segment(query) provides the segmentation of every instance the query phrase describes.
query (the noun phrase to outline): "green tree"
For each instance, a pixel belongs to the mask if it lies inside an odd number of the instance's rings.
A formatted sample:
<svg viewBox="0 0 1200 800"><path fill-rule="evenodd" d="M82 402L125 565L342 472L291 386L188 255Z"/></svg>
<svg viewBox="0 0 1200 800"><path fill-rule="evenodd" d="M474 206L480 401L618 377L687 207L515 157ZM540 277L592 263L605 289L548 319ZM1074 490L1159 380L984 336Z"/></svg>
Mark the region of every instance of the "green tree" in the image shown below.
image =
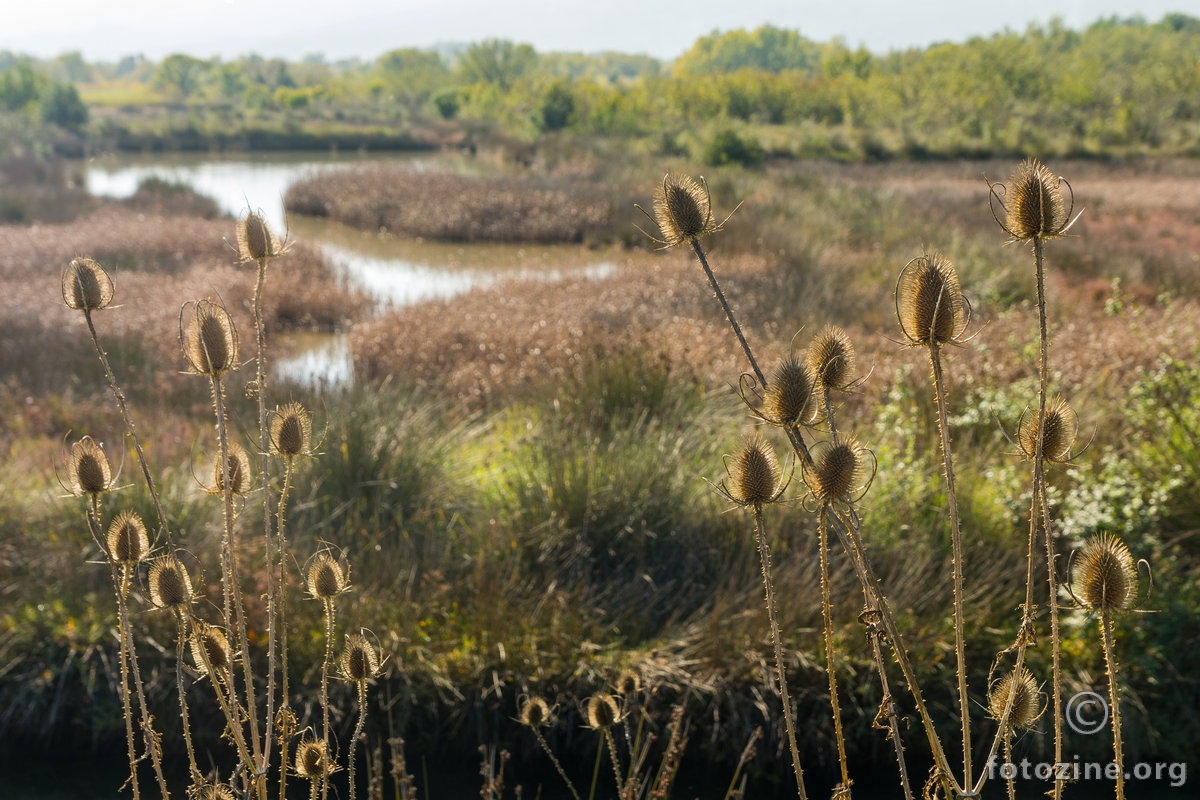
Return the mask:
<svg viewBox="0 0 1200 800"><path fill-rule="evenodd" d="M814 71L820 56L820 47L795 31L764 25L750 32L741 29L722 34L716 31L697 40L693 47L679 58L674 67L677 75L696 76L750 69L777 72L792 70Z"/></svg>
<svg viewBox="0 0 1200 800"><path fill-rule="evenodd" d="M200 87L210 68L210 64L206 61L187 55L178 53L167 56L160 64L153 77L154 85L170 93L178 100L185 101L193 95Z"/></svg>
<svg viewBox="0 0 1200 800"><path fill-rule="evenodd" d="M537 63L537 54L533 47L527 44L516 44L508 40L491 39L471 45L462 53L458 65L458 71L467 83L488 83L506 91L512 87L515 81L533 69Z"/></svg>
<svg viewBox="0 0 1200 800"><path fill-rule="evenodd" d="M427 103L434 94L450 82L450 70L437 52L412 48L392 50L377 59L374 72L382 88L380 95L389 97L413 114Z"/></svg>
<svg viewBox="0 0 1200 800"><path fill-rule="evenodd" d="M40 111L43 121L74 131L79 131L87 124L89 114L88 109L81 99L73 84L56 82L47 84L40 99Z"/></svg>
<svg viewBox="0 0 1200 800"><path fill-rule="evenodd" d="M543 93L538 112L538 121L541 128L547 131L554 131L563 129L570 123L575 111L575 98L568 84L564 81L556 81Z"/></svg>

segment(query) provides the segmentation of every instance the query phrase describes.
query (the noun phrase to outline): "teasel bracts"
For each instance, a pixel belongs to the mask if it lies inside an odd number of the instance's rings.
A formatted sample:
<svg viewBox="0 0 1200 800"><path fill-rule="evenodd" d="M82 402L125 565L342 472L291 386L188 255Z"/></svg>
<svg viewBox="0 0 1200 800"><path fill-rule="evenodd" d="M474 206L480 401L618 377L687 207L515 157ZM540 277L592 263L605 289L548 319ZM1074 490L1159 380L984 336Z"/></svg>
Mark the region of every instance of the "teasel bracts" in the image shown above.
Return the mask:
<svg viewBox="0 0 1200 800"><path fill-rule="evenodd" d="M807 363L817 381L821 383L827 391L845 389L854 382L855 359L855 350L849 337L842 328L834 325L826 325L810 343L806 356Z"/></svg>
<svg viewBox="0 0 1200 800"><path fill-rule="evenodd" d="M114 296L114 287L110 276L97 262L90 258L81 257L73 259L62 272L62 294L64 302L72 309L90 311L103 309L110 304Z"/></svg>
<svg viewBox="0 0 1200 800"><path fill-rule="evenodd" d="M1096 612L1112 611L1131 607L1136 599L1137 577L1134 559L1126 545L1109 532L1089 538L1074 556L1071 590L1073 595L1086 609Z"/></svg>
<svg viewBox="0 0 1200 800"><path fill-rule="evenodd" d="M909 262L901 272L896 289L896 313L903 333L909 344L926 346L956 342L961 338L969 322L969 305L962 293L956 269L951 261L940 253L921 255Z"/></svg>
<svg viewBox="0 0 1200 800"><path fill-rule="evenodd" d="M710 196L707 188L688 176L669 172L656 191L653 206L655 220L663 234L665 246L672 247L700 236L714 232L719 228L712 216Z"/></svg>
<svg viewBox="0 0 1200 800"><path fill-rule="evenodd" d="M1021 163L1014 172L1005 188L1004 203L1005 215L1004 228L1015 240L1024 241L1036 238L1047 239L1061 235L1069 226L1069 213L1062 189L1063 181L1038 160L1030 159Z"/></svg>
<svg viewBox="0 0 1200 800"><path fill-rule="evenodd" d="M157 608L181 609L192 601L192 587L190 577L184 565L174 555L166 555L156 558L151 562L148 574L148 580L151 603Z"/></svg>
<svg viewBox="0 0 1200 800"><path fill-rule="evenodd" d="M767 421L777 425L809 425L813 423L819 410L813 372L809 365L790 355L779 363L772 374L770 382L763 395L760 416Z"/></svg>
<svg viewBox="0 0 1200 800"><path fill-rule="evenodd" d="M108 459L102 447L90 436L85 436L71 446L69 477L71 488L75 494L94 497L112 489L112 473Z"/></svg>
<svg viewBox="0 0 1200 800"><path fill-rule="evenodd" d="M141 517L134 511L126 510L121 512L112 520L106 534L105 542L107 555L112 562L129 565L138 563L148 556L150 546L147 532Z"/></svg>
<svg viewBox="0 0 1200 800"><path fill-rule="evenodd" d="M812 461L804 467L804 480L817 503L822 505L853 500L864 488L867 481L866 468L869 451L855 439L848 438L835 443L827 442L816 443L810 450Z"/></svg>
<svg viewBox="0 0 1200 800"><path fill-rule="evenodd" d="M989 713L993 719L1000 720L1011 695L1012 703L1008 724L1012 730L1022 730L1031 728L1040 716L1044 707L1042 696L1037 683L1030 671L1023 666L1018 673L1009 673L996 682L989 693L988 702Z"/></svg>
<svg viewBox="0 0 1200 800"><path fill-rule="evenodd" d="M722 490L732 502L742 506L752 506L772 503L778 499L782 491L780 482L781 471L778 459L771 445L757 436L746 441L742 448L727 463L727 478L721 485Z"/></svg>
<svg viewBox="0 0 1200 800"><path fill-rule="evenodd" d="M208 299L203 299L184 306L180 318L180 334L186 358L193 373L213 377L218 377L238 367L238 336L230 315L223 306ZM186 329L183 322L186 315L187 319Z"/></svg>
<svg viewBox="0 0 1200 800"><path fill-rule="evenodd" d="M282 249L279 242L261 215L254 213L250 213L238 222L236 231L239 254L244 261L259 261L275 257L281 254Z"/></svg>
<svg viewBox="0 0 1200 800"><path fill-rule="evenodd" d="M1042 449L1042 457L1048 461L1059 463L1069 460L1078 430L1078 418L1074 411L1064 398L1057 396L1047 404L1045 412L1044 435ZM1030 459L1035 458L1038 430L1037 413L1027 413L1022 418L1018 431L1018 443L1025 456Z"/></svg>

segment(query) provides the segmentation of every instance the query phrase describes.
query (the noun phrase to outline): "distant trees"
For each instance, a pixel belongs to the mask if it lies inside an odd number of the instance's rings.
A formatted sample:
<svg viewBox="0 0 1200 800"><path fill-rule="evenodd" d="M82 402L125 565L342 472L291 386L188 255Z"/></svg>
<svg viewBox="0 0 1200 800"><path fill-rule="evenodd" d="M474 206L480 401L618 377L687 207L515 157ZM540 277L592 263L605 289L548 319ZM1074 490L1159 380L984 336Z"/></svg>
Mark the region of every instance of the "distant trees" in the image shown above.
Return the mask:
<svg viewBox="0 0 1200 800"><path fill-rule="evenodd" d="M696 41L692 48L676 61L673 72L683 76L697 76L732 72L745 69L776 73L790 70L813 71L820 57L820 47L795 31L764 25L750 32L739 30L723 33L715 32Z"/></svg>
<svg viewBox="0 0 1200 800"><path fill-rule="evenodd" d="M527 44L517 44L507 40L493 39L470 45L460 56L457 70L465 83L484 83L493 85L503 91L511 89L516 81L534 68L537 62L537 54L533 47Z"/></svg>
<svg viewBox="0 0 1200 800"><path fill-rule="evenodd" d="M178 101L187 101L199 88L210 67L209 62L183 54L177 53L165 57L154 73L153 82L155 86L169 93Z"/></svg>

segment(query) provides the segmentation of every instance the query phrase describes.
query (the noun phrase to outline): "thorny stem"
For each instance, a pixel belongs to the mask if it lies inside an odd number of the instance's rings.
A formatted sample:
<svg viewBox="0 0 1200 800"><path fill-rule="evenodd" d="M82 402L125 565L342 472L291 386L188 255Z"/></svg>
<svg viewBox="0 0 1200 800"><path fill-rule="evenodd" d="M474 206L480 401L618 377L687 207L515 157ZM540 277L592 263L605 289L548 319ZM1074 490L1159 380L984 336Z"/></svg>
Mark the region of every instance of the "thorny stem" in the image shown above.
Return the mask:
<svg viewBox="0 0 1200 800"><path fill-rule="evenodd" d="M539 729L535 727L532 729L536 739L542 749L550 759L556 770L566 785L574 800L580 800L580 797L574 785L566 773L562 765L546 741L543 735Z"/></svg>
<svg viewBox="0 0 1200 800"><path fill-rule="evenodd" d="M205 672L212 685L219 705L228 724L228 730L232 737L240 759L247 769L252 769L254 762L246 742L240 718L240 706L232 693L232 685L227 692L220 673L213 668L208 652L208 648L202 643L193 650L199 656ZM193 636L198 635L195 617L189 616ZM265 785L262 791L257 792L258 797L265 800Z"/></svg>
<svg viewBox="0 0 1200 800"><path fill-rule="evenodd" d="M1116 800L1124 800L1124 766L1119 697L1118 668L1114 648L1111 611L1103 608L1100 618L1100 625L1108 679L1114 744L1114 761L1116 768Z"/></svg>
<svg viewBox="0 0 1200 800"><path fill-rule="evenodd" d="M764 375L759 366L735 316L708 262L704 251L697 238L693 236L689 239L693 249L699 259L717 298L725 312L732 329L737 337L761 387L765 389L767 382Z"/></svg>
<svg viewBox="0 0 1200 800"><path fill-rule="evenodd" d="M867 633L871 643L874 661L880 678L882 694L881 705L885 710L888 723L887 730L887 738L891 739L895 748L901 786L905 800L913 800L904 751L903 742L900 735L900 725L895 702L893 700L887 676L884 657L879 632L872 630ZM872 610L868 610L867 614L876 613Z"/></svg>
<svg viewBox="0 0 1200 800"><path fill-rule="evenodd" d="M290 699L286 615L286 597L282 589L283 579L286 574L286 556L285 512L290 492L293 470L293 459L287 458L285 465L284 481L276 511L276 534L279 557L278 568L280 581L277 585L275 614L270 617L278 620L278 639L280 658L280 711L289 708ZM280 779L280 800L286 800L287 767L288 755L286 738L282 738L280 745L281 756ZM268 715L265 722L273 728L275 717ZM268 570L272 570L270 550L267 551Z"/></svg>
<svg viewBox="0 0 1200 800"><path fill-rule="evenodd" d="M774 651L778 688L783 708L786 731L800 800L807 800L803 771L800 759L796 735L794 715L787 686L786 669L783 652L780 629L777 618L774 588L770 564L770 549L765 535L761 503L756 503L754 507L755 537L759 552L765 599Z"/></svg>
<svg viewBox="0 0 1200 800"><path fill-rule="evenodd" d="M325 615L325 652L322 666L320 698L323 726L322 731L323 743L326 755L330 753L330 713L328 687L330 665L332 658L332 646L334 630L335 614L334 602L332 598L323 599ZM329 777L328 772L321 779L321 797L325 798L328 792L329 784Z"/></svg>
<svg viewBox="0 0 1200 800"><path fill-rule="evenodd" d="M603 732L603 738L609 752L611 764L617 788L617 795L621 798L625 798L626 792L626 783L622 776L622 771L614 738L611 732L611 728L605 728Z"/></svg>
<svg viewBox="0 0 1200 800"><path fill-rule="evenodd" d="M190 717L187 701L183 667L184 645L188 635L187 626L187 618L182 612L176 615L177 628L176 661L176 676L177 690L180 707L181 725L189 767L189 774L194 785L198 785L203 780L198 766L191 734Z"/></svg>
<svg viewBox="0 0 1200 800"><path fill-rule="evenodd" d="M841 778L841 788L848 793L851 784L847 758L838 689L832 615L832 603L829 570L827 522L827 508L822 508L818 518L818 541L822 615L823 621L826 667L832 714Z"/></svg>
<svg viewBox="0 0 1200 800"><path fill-rule="evenodd" d="M131 691L130 687L128 639L126 635L128 620L124 593L126 578L124 572L119 576L115 565L110 565L117 602L118 609L120 680L119 688L125 725L130 774L129 781L132 789L134 800L140 800L140 788L137 772L137 757L133 727L133 715L131 705Z"/></svg>
<svg viewBox="0 0 1200 800"><path fill-rule="evenodd" d="M348 760L349 794L350 800L356 800L356 750L359 739L362 735L365 724L365 719L367 711L367 684L365 680L356 681L359 710L357 721L348 749Z"/></svg>

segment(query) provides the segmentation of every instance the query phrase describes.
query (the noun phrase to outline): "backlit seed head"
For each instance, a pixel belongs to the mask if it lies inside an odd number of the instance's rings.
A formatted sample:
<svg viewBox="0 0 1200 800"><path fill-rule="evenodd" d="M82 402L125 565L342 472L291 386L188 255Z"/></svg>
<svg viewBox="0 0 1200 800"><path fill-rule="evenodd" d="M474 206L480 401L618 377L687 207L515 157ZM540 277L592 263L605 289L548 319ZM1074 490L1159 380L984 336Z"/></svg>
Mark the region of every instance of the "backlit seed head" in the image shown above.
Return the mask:
<svg viewBox="0 0 1200 800"><path fill-rule="evenodd" d="M545 700L539 697L531 697L520 707L519 718L521 724L533 728L541 727L549 724L551 720L551 709Z"/></svg>
<svg viewBox="0 0 1200 800"><path fill-rule="evenodd" d="M123 564L135 564L144 559L149 552L150 546L146 528L140 516L135 511L127 510L118 514L113 520L108 528L105 542L107 554L111 561Z"/></svg>
<svg viewBox="0 0 1200 800"><path fill-rule="evenodd" d="M311 781L320 780L334 771L329 759L325 743L314 738L304 738L297 747L294 763L294 771L300 777Z"/></svg>
<svg viewBox="0 0 1200 800"><path fill-rule="evenodd" d="M1130 607L1134 603L1137 583L1134 560L1129 550L1116 536L1107 533L1090 538L1076 554L1072 572L1072 593L1085 608L1092 611L1111 611Z"/></svg>
<svg viewBox="0 0 1200 800"><path fill-rule="evenodd" d="M617 678L615 685L616 692L624 697L628 697L638 694L641 689L641 680L639 674L633 670L624 670Z"/></svg>
<svg viewBox="0 0 1200 800"><path fill-rule="evenodd" d="M340 659L340 666L343 675L346 679L357 683L367 681L375 677L379 671L379 660L374 647L368 639L360 634L348 634L346 638L346 645Z"/></svg>
<svg viewBox="0 0 1200 800"><path fill-rule="evenodd" d="M219 628L197 620L194 625L190 643L195 668L202 674L209 674L209 670L223 676L231 670L233 655L225 633Z"/></svg>
<svg viewBox="0 0 1200 800"><path fill-rule="evenodd" d="M114 295L114 287L110 276L97 262L89 258L74 258L62 272L62 294L65 304L72 309L89 311L103 309L111 303Z"/></svg>
<svg viewBox="0 0 1200 800"><path fill-rule="evenodd" d="M246 217L240 220L237 225L237 240L240 257L246 261L258 261L275 257L280 255L281 249L280 243L262 217L255 213L249 213Z"/></svg>
<svg viewBox="0 0 1200 800"><path fill-rule="evenodd" d="M1067 402L1060 395L1047 404L1045 411L1044 436L1042 454L1046 460L1060 463L1068 460L1077 435L1078 427L1078 417ZM1023 453L1030 459L1035 458L1038 429L1036 413L1023 415L1018 432L1018 443Z"/></svg>
<svg viewBox="0 0 1200 800"><path fill-rule="evenodd" d="M271 453L287 458L291 458L309 453L311 449L311 432L312 424L311 417L301 403L290 403L276 409L271 416L269 431Z"/></svg>
<svg viewBox="0 0 1200 800"><path fill-rule="evenodd" d="M828 390L844 389L854 381L855 352L851 341L843 329L834 325L827 325L811 342L807 352L807 363L813 374Z"/></svg>
<svg viewBox="0 0 1200 800"><path fill-rule="evenodd" d="M814 421L819 409L815 388L813 373L809 365L790 356L780 362L772 374L770 382L763 396L761 415L770 422L781 425L801 424L808 425Z"/></svg>
<svg viewBox="0 0 1200 800"><path fill-rule="evenodd" d="M1012 706L1009 718L1009 726L1014 730L1028 729L1034 725L1044 709L1041 692L1035 679L1028 669L1022 667L1019 673L1008 673L995 684L989 693L989 711L993 719L1000 720L1012 695Z"/></svg>
<svg viewBox="0 0 1200 800"><path fill-rule="evenodd" d="M314 599L329 600L344 592L348 586L347 576L341 564L327 551L322 551L317 553L312 560L306 574L307 590Z"/></svg>
<svg viewBox="0 0 1200 800"><path fill-rule="evenodd" d="M824 442L813 446L810 451L812 463L805 468L804 479L813 496L819 504L849 501L864 488L867 450L858 442L851 438L836 443Z"/></svg>
<svg viewBox="0 0 1200 800"><path fill-rule="evenodd" d="M961 291L956 269L950 260L937 253L923 255L909 262L901 273L896 290L897 315L905 338L913 345L929 345L958 341L969 322L969 307Z"/></svg>
<svg viewBox="0 0 1200 800"><path fill-rule="evenodd" d="M656 191L653 206L655 219L668 247L674 246L705 234L715 232L718 228L712 217L710 197L706 188L687 175L670 173L665 176L661 185Z"/></svg>
<svg viewBox="0 0 1200 800"><path fill-rule="evenodd" d="M85 436L72 445L69 472L69 478L72 489L76 494L95 496L110 490L112 485L112 474L108 459L100 445L91 436Z"/></svg>
<svg viewBox="0 0 1200 800"><path fill-rule="evenodd" d="M296 732L298 724L298 720L294 711L286 706L282 706L278 710L275 716L275 728L281 739L286 740L291 738Z"/></svg>
<svg viewBox="0 0 1200 800"><path fill-rule="evenodd" d="M744 506L772 503L779 498L781 469L773 448L765 440L755 437L748 440L741 449L727 464L727 480L721 485L732 502Z"/></svg>
<svg viewBox="0 0 1200 800"><path fill-rule="evenodd" d="M219 453L215 459L213 468L214 484L211 490L213 494L224 492L227 478L230 491L235 495L242 495L247 493L251 490L252 477L248 455L246 451L240 444L230 441L228 445L228 452L223 464L223 460Z"/></svg>
<svg viewBox="0 0 1200 800"><path fill-rule="evenodd" d="M1004 227L1013 238L1020 241L1052 238L1064 232L1068 225L1068 211L1062 189L1063 180L1035 158L1020 163L1009 180L1004 198L1006 214Z"/></svg>
<svg viewBox="0 0 1200 800"><path fill-rule="evenodd" d="M205 298L187 306L181 314L181 337L186 357L192 372L212 377L217 377L236 368L238 356L238 339L235 327L230 316L224 307ZM183 327L183 315L189 308L186 331Z"/></svg>
<svg viewBox="0 0 1200 800"><path fill-rule="evenodd" d="M585 718L588 726L595 730L604 730L610 727L620 719L620 710L615 698L608 694L601 693L593 696L588 700L585 710Z"/></svg>
<svg viewBox="0 0 1200 800"><path fill-rule="evenodd" d="M151 562L148 577L151 603L156 607L178 609L190 603L192 599L192 587L189 574L181 562L174 555L163 555Z"/></svg>
<svg viewBox="0 0 1200 800"><path fill-rule="evenodd" d="M222 784L207 784L198 788L192 796L196 800L236 800L237 796L232 789Z"/></svg>

